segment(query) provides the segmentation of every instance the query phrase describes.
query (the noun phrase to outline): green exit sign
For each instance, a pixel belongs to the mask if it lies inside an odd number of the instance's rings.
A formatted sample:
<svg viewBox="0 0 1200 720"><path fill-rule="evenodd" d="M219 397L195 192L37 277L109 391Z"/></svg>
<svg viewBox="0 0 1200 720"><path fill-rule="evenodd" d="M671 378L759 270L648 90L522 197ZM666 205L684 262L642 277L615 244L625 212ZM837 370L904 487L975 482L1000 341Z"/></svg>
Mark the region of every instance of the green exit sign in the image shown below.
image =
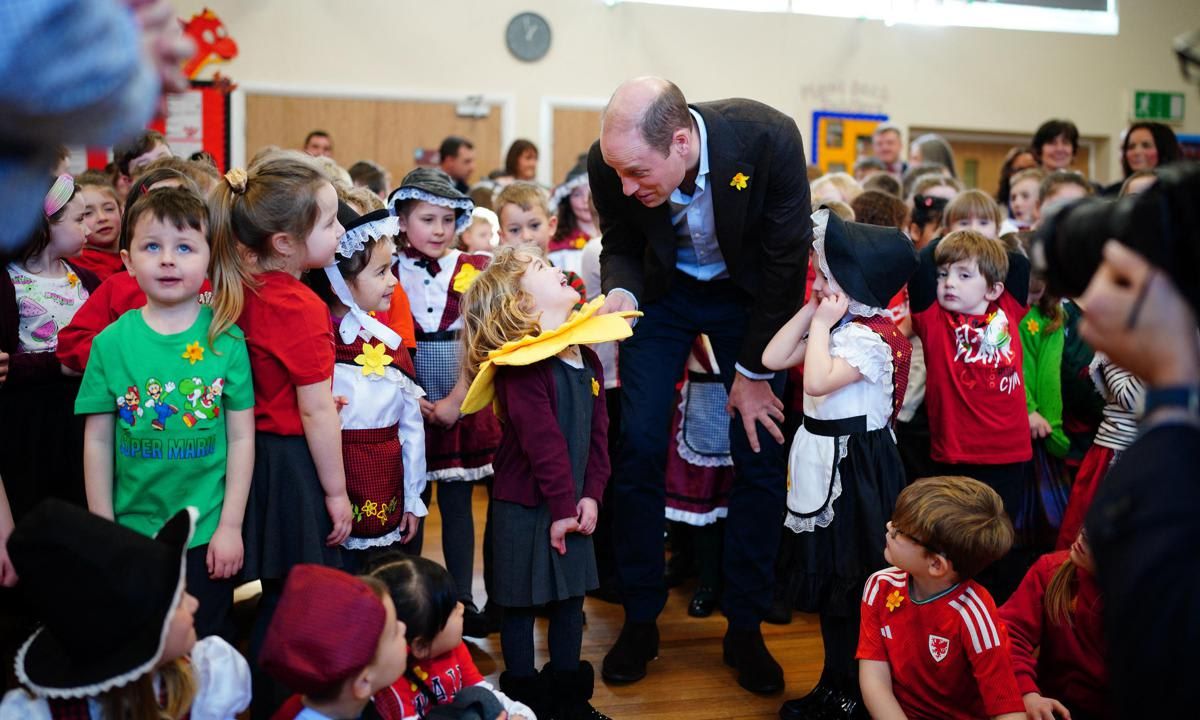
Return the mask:
<svg viewBox="0 0 1200 720"><path fill-rule="evenodd" d="M1144 91L1135 91L1133 113L1134 119L1173 122L1182 122L1184 114L1184 93Z"/></svg>

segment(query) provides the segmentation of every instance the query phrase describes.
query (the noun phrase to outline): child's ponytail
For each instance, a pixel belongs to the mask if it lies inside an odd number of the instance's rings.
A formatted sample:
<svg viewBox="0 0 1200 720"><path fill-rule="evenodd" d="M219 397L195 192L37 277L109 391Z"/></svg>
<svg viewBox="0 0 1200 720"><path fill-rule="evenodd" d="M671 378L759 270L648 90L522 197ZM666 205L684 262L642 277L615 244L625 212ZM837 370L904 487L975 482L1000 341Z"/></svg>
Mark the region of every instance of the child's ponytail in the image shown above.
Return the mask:
<svg viewBox="0 0 1200 720"><path fill-rule="evenodd" d="M210 276L213 288L213 321L209 331L210 342L237 322L244 307L245 286L255 287L254 273L272 269L272 237L279 233L287 234L293 241L300 242L310 234L319 214L317 191L330 180L307 157L297 152L274 151L257 158L247 171L236 169L229 171L210 197Z"/></svg>
<svg viewBox="0 0 1200 720"><path fill-rule="evenodd" d="M1043 601L1046 613L1051 622L1057 625L1067 624L1073 626L1073 618L1075 601L1074 590L1076 583L1076 564L1068 557L1056 571L1047 586Z"/></svg>
<svg viewBox="0 0 1200 720"><path fill-rule="evenodd" d="M234 325L240 316L244 306L244 285L253 282L252 274L242 258L233 229L233 218L234 206L246 189L247 175L244 170L234 169L227 172L224 179L213 191L209 200L210 264L210 276L213 292L212 306L213 316L209 331L209 342L210 348L215 339Z"/></svg>

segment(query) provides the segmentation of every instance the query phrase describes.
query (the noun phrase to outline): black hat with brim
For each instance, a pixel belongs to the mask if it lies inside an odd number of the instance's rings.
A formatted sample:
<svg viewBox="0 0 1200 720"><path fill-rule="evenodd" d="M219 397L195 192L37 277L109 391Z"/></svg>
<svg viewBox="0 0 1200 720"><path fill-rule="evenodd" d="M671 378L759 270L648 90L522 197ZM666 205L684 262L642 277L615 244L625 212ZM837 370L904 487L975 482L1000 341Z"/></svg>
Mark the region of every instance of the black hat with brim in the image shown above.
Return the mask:
<svg viewBox="0 0 1200 720"><path fill-rule="evenodd" d="M194 531L197 510L189 507L172 516L153 540L66 502L50 499L39 504L21 520L8 540L8 552L20 579L18 587L28 605L41 615L44 622L18 650L14 667L20 682L37 696L53 698L79 698L98 695L134 681L155 669L162 656L170 623L185 588L186 552Z"/></svg>
<svg viewBox="0 0 1200 720"><path fill-rule="evenodd" d="M456 232L462 232L470 222L470 216L474 206L470 198L456 188L452 179L441 169L420 167L413 170L406 175L398 188L389 195L387 203L399 215L399 203L406 200L418 200L454 210L456 214Z"/></svg>
<svg viewBox="0 0 1200 720"><path fill-rule="evenodd" d="M824 255L835 281L852 299L869 306L886 308L894 297L907 283L919 265L919 259L911 241L899 229L844 221L835 213L823 207L829 213L824 238Z"/></svg>

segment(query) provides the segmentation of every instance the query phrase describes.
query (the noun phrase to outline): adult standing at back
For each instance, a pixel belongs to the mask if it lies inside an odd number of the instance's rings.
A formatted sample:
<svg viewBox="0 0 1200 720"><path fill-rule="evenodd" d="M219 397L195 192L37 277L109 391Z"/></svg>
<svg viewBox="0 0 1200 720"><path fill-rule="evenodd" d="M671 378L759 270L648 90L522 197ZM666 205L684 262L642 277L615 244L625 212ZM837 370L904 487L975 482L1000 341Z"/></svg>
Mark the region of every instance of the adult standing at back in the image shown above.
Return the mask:
<svg viewBox="0 0 1200 720"><path fill-rule="evenodd" d="M475 165L475 149L473 143L468 139L457 136L449 136L442 141L439 147L440 168L451 177L457 190L464 194L468 194L470 189L469 180Z"/></svg>
<svg viewBox="0 0 1200 720"><path fill-rule="evenodd" d="M784 377L765 370L760 359L767 342L800 304L811 240L810 201L801 136L793 119L757 101L735 99L688 105L679 87L658 77L628 80L617 89L602 114L601 137L589 150L588 173L603 236L602 285L608 295L605 310L640 309L645 313L621 348L622 404L621 451L612 475L615 548L626 616L621 634L603 662L603 677L611 683L640 680L658 650L657 617L666 602L663 549L664 472L674 389L695 336L708 334L729 396L729 442L737 476L730 495L725 543L723 607L729 624L724 641L724 660L738 670L738 683L752 692L769 693L783 688L783 672L765 647L759 626L771 600L786 488L782 404L778 397Z"/></svg>
<svg viewBox="0 0 1200 720"><path fill-rule="evenodd" d="M901 155L903 146L900 128L895 125L886 123L877 126L872 136L872 155L884 163L886 171L900 178L908 167L908 163L904 161Z"/></svg>

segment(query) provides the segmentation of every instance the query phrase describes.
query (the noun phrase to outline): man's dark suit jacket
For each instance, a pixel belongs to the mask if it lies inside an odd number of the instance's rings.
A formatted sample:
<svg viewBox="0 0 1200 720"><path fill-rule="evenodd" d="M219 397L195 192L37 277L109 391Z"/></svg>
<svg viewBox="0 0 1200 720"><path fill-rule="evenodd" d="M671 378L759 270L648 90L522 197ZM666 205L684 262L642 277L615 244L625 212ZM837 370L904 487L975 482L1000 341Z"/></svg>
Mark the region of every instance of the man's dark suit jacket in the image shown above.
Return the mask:
<svg viewBox="0 0 1200 720"><path fill-rule="evenodd" d="M767 372L761 362L763 350L780 327L796 312L803 295L812 236L810 198L802 140L794 120L774 109L752 100L732 99L692 105L706 123L709 161L708 187L712 197L717 239L732 281L754 299L738 362L750 372ZM652 302L665 294L674 276L678 238L671 224L669 202L650 209L622 192L619 176L604 162L598 140L591 148L588 160L589 179L603 237L602 284L605 292L621 287L633 293L640 303ZM748 179L740 191L732 181L739 172Z"/></svg>

